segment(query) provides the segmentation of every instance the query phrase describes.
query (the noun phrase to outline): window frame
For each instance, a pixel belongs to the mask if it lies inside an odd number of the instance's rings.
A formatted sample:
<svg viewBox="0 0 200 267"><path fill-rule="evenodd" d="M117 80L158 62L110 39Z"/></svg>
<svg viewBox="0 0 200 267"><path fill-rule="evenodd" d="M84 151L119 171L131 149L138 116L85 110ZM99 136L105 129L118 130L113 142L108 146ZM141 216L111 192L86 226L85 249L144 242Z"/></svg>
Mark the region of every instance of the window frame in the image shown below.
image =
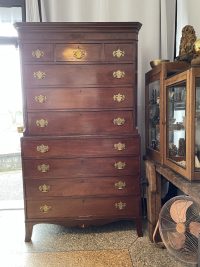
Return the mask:
<svg viewBox="0 0 200 267"><path fill-rule="evenodd" d="M26 9L25 0L0 0L0 7L21 7L22 9L22 22L25 22L26 20ZM13 45L17 47L18 45L18 38L16 37L8 37L4 36L6 37L0 37L0 45Z"/></svg>

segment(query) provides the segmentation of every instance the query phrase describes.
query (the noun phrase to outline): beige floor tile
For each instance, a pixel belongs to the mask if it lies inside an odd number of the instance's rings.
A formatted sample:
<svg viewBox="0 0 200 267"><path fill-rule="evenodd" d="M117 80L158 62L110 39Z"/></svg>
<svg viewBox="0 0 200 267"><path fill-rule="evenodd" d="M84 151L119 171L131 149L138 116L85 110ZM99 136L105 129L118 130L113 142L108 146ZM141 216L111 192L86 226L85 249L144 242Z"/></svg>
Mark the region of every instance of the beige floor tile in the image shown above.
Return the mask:
<svg viewBox="0 0 200 267"><path fill-rule="evenodd" d="M47 253L32 253L16 254L11 257L4 257L3 262L1 258L1 266L8 267L132 267L131 259L128 250L109 250L103 251L83 251L69 252Z"/></svg>

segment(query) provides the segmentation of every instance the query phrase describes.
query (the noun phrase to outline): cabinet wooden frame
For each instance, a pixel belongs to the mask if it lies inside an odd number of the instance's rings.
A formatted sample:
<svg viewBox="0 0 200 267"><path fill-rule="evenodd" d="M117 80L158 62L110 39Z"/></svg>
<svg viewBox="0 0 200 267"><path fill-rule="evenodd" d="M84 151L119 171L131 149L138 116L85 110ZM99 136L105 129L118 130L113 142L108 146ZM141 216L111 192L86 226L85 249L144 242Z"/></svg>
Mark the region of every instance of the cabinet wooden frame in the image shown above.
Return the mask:
<svg viewBox="0 0 200 267"><path fill-rule="evenodd" d="M146 156L151 159L162 164L164 163L164 135L163 131L164 115L164 86L165 86L164 82L166 78L179 72L182 71L188 67L188 64L184 62L164 62L159 65L153 68L153 69L146 73L145 78L145 123L146 127L145 130ZM160 131L160 146L159 150L152 149L149 145L149 85L153 82L154 82L157 81L160 83L160 96L159 100L160 110L160 115L159 113L160 119L159 123Z"/></svg>
<svg viewBox="0 0 200 267"><path fill-rule="evenodd" d="M200 171L195 170L195 107L196 96L195 93L195 82L196 78L200 78L200 68L193 67L188 70L174 76L165 80L164 108L165 119L164 120L164 164L190 181L195 180L200 180ZM186 108L185 125L186 139L185 137L186 147L185 153L186 157L185 162L185 166L183 167L178 164L174 161L169 158L167 154L168 154L167 149L167 130L168 132L166 120L167 121L166 115L167 117L167 92L169 87L176 85L185 81L186 85Z"/></svg>

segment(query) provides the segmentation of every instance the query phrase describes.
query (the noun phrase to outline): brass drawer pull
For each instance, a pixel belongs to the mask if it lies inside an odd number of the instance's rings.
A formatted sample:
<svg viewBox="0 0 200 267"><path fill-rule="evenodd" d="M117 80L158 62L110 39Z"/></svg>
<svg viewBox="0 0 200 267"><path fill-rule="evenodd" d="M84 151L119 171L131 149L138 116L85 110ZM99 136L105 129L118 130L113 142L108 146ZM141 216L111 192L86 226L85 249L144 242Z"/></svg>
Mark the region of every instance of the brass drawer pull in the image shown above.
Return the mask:
<svg viewBox="0 0 200 267"><path fill-rule="evenodd" d="M119 102L119 103L125 100L125 95L123 95L119 93L117 95L113 95L113 100Z"/></svg>
<svg viewBox="0 0 200 267"><path fill-rule="evenodd" d="M48 164L42 164L37 166L37 170L43 173L45 173L49 171L50 167Z"/></svg>
<svg viewBox="0 0 200 267"><path fill-rule="evenodd" d="M119 151L125 150L126 146L124 143L118 142L120 143L114 144L114 149L118 150Z"/></svg>
<svg viewBox="0 0 200 267"><path fill-rule="evenodd" d="M126 124L125 123L125 119L123 118L118 117L118 118L113 119L113 124L119 126Z"/></svg>
<svg viewBox="0 0 200 267"><path fill-rule="evenodd" d="M52 207L45 204L46 205L44 205L40 207L40 211L44 213L48 213L52 208Z"/></svg>
<svg viewBox="0 0 200 267"><path fill-rule="evenodd" d="M32 56L35 58L39 59L43 57L44 55L44 51L40 50L41 49L37 49L33 51L32 52Z"/></svg>
<svg viewBox="0 0 200 267"><path fill-rule="evenodd" d="M119 79L124 78L125 74L125 72L120 70L115 71L113 73L113 77Z"/></svg>
<svg viewBox="0 0 200 267"><path fill-rule="evenodd" d="M49 192L50 190L50 186L45 184L41 185L38 187L38 188L40 192L45 193Z"/></svg>
<svg viewBox="0 0 200 267"><path fill-rule="evenodd" d="M46 73L39 70L39 71L33 73L34 78L39 79L37 80L41 80L45 78L46 77Z"/></svg>
<svg viewBox="0 0 200 267"><path fill-rule="evenodd" d="M121 202L115 203L115 208L119 209L120 210L124 209L126 207L126 203L124 203L120 201Z"/></svg>
<svg viewBox="0 0 200 267"><path fill-rule="evenodd" d="M24 133L25 131L25 127L21 126L18 126L17 128L17 132L20 133Z"/></svg>
<svg viewBox="0 0 200 267"><path fill-rule="evenodd" d="M39 127L43 128L47 126L48 125L48 121L44 119L39 119L41 120L36 120L36 125Z"/></svg>
<svg viewBox="0 0 200 267"><path fill-rule="evenodd" d="M124 56L125 55L125 51L121 50L118 48L117 50L113 51L113 57L115 57L119 58Z"/></svg>
<svg viewBox="0 0 200 267"><path fill-rule="evenodd" d="M85 51L82 49L78 47L77 49L73 51L73 56L77 59L81 59L86 55L86 51Z"/></svg>
<svg viewBox="0 0 200 267"><path fill-rule="evenodd" d="M45 153L49 151L49 147L47 144L46 147L43 143L42 145L37 146L37 151L41 153Z"/></svg>
<svg viewBox="0 0 200 267"><path fill-rule="evenodd" d="M119 181L115 183L115 188L118 188L116 189L121 190L125 188L126 187L126 183L122 181Z"/></svg>
<svg viewBox="0 0 200 267"><path fill-rule="evenodd" d="M120 162L116 162L114 165L115 168L119 170L121 170L125 168L126 164L127 163L123 162L119 161Z"/></svg>
<svg viewBox="0 0 200 267"><path fill-rule="evenodd" d="M46 102L47 98L47 97L43 95L38 95L40 96L35 96L34 98L36 102L41 103L41 104Z"/></svg>

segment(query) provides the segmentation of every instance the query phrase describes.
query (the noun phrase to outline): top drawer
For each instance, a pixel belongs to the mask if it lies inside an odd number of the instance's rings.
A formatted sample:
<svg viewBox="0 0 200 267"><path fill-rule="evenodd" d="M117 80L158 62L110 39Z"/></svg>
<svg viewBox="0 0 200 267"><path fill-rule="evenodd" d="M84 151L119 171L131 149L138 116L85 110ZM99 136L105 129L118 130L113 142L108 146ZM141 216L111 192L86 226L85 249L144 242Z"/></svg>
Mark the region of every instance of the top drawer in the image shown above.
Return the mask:
<svg viewBox="0 0 200 267"><path fill-rule="evenodd" d="M42 62L53 61L54 57L53 45L51 44L23 44L21 50L22 48L22 53L24 61L37 62Z"/></svg>
<svg viewBox="0 0 200 267"><path fill-rule="evenodd" d="M136 44L132 43L93 43L95 44L87 43L65 43L63 44L23 44L22 49L23 53L24 61L37 62L70 62L101 62L105 61L116 62L131 62L136 60Z"/></svg>

